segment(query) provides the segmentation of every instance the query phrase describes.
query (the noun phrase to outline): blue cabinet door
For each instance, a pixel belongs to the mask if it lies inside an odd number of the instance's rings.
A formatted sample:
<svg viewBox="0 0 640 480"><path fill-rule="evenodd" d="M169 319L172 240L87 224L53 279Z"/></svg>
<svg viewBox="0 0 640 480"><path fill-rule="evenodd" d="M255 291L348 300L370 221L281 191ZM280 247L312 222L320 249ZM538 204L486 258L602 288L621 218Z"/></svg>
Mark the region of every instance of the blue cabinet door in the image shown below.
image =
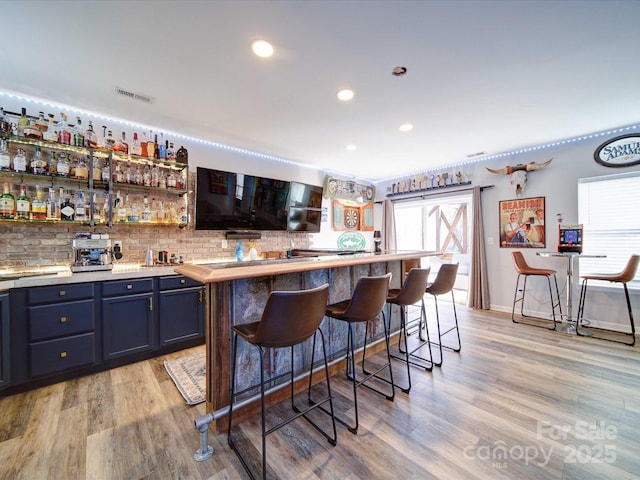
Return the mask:
<svg viewBox="0 0 640 480"><path fill-rule="evenodd" d="M147 293L113 297L102 299L103 339L103 348L104 360L110 359L142 352L154 350L154 338L153 293Z"/></svg>
<svg viewBox="0 0 640 480"><path fill-rule="evenodd" d="M9 385L9 376L10 368L9 359L10 355L9 348L9 296L6 292L0 295L0 389Z"/></svg>
<svg viewBox="0 0 640 480"><path fill-rule="evenodd" d="M204 286L162 291L159 294L159 335L160 347L204 336Z"/></svg>

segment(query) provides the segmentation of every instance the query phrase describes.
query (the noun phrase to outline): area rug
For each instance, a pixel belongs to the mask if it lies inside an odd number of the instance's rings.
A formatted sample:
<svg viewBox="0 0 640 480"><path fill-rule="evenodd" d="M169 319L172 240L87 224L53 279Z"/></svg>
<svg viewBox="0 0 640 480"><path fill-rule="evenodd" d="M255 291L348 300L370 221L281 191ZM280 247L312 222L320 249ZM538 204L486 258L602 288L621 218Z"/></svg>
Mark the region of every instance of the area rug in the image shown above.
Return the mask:
<svg viewBox="0 0 640 480"><path fill-rule="evenodd" d="M164 365L169 375L184 398L188 405L195 405L204 401L206 392L206 365L205 367L206 352L202 351L195 354L164 362Z"/></svg>

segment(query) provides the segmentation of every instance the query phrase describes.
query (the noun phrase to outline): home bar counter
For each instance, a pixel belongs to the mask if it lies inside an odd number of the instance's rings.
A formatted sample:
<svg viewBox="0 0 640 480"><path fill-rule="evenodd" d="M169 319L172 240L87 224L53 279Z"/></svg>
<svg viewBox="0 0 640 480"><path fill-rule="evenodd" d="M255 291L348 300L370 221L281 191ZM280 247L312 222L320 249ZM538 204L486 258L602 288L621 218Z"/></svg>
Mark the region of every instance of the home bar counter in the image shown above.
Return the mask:
<svg viewBox="0 0 640 480"><path fill-rule="evenodd" d="M312 288L329 283L329 303L340 301L350 297L357 280L363 276L376 276L392 272L391 288L400 288L403 272L422 258L438 254L438 252L418 251L396 251L377 254L363 253L255 261L232 264L184 265L175 268L176 272L206 285L206 312L206 411L220 417L229 405L229 380L232 332L231 327L236 324L259 321L270 292L276 290L296 290ZM259 390L258 348L239 340L236 386L239 401L251 402ZM335 363L346 357L347 327L344 322L334 322L325 317L321 325L325 338L328 360ZM290 353L285 349L269 350L265 362L265 377L270 379L268 388L276 390L278 386L286 383L290 366ZM312 338L303 347L294 349L296 373L310 363ZM378 341L385 338L381 316L370 324L370 331ZM391 319L392 332L399 328L399 316L396 310ZM360 347L364 334L364 324L357 326ZM321 346L317 345L316 360L321 359Z"/></svg>

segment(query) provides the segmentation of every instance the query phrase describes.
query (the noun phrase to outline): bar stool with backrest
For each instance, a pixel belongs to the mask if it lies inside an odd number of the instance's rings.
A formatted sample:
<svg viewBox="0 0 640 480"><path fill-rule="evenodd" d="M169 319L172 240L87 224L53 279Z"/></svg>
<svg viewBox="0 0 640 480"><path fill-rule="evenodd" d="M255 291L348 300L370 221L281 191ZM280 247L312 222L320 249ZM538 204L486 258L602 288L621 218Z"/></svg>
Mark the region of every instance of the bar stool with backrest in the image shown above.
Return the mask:
<svg viewBox="0 0 640 480"><path fill-rule="evenodd" d="M428 371L433 368L431 349L427 328L426 333L426 339L422 337L423 323L425 317L424 295L427 287L430 267L425 268L413 268L408 272L401 289L390 289L386 300L389 307L389 323L391 316L391 305L400 305L400 328L398 342L400 353L404 353L404 356L390 355L406 362L408 384L405 388L399 387L404 393L409 393L411 388L411 377L410 366L414 365L423 368ZM408 307L419 302L421 311L418 328L419 337L418 344L409 350L407 336L408 318L407 311ZM422 357L414 353L426 346L429 352L429 358ZM403 339L404 349L400 346Z"/></svg>
<svg viewBox="0 0 640 480"><path fill-rule="evenodd" d="M259 349L260 365L260 388L262 439L262 478L266 479L266 437L298 418L303 417L335 447L337 439L336 428L326 352L323 332L319 327L323 319L328 299L328 283L312 289L297 291L274 291L270 294L259 322L255 322L233 326L233 360L231 374L230 399L228 426L228 443L235 452L250 477L255 478L245 459L233 441L232 434L232 420L235 392L235 374L237 362L237 345L239 336ZM289 347L291 355L290 399L291 407L295 414L267 430L265 415L265 386L264 359L265 349L282 348ZM327 387L327 396L322 400L311 402L309 406L302 410L294 404L294 352L293 347L304 342L313 335L313 350L315 353L316 335L320 333ZM331 436L306 415L314 408L321 408L328 401L333 430ZM310 392L314 364L310 364L309 389Z"/></svg>
<svg viewBox="0 0 640 480"><path fill-rule="evenodd" d="M548 326L549 329L555 330L557 325L556 312L556 307L558 307L560 319L562 316L562 311L556 275L556 271L552 269L545 269L532 267L528 265L521 251L512 252L515 268L518 275L514 295L514 299L512 309L512 319L513 323L524 323L516 321L515 314L516 303L520 303L520 315L524 318L529 318L541 320L546 320L546 319L530 315L524 315L524 304L527 279L531 276L543 277L547 280L552 311L552 316L553 322L552 326ZM553 277L556 293L556 301L553 297L551 282L551 277ZM525 278L521 289L522 294L518 299L519 286L521 277ZM540 326L546 326L533 323L528 323L529 325Z"/></svg>
<svg viewBox="0 0 640 480"><path fill-rule="evenodd" d="M326 315L337 320L346 322L348 326L347 351L347 378L352 381L354 407L355 425L350 424L336 415L336 420L347 427L350 432L356 434L359 426L357 391L358 387L363 386L383 396L387 399L393 401L395 393L389 348L389 333L383 310L387 298L391 273L380 276L369 276L361 277L357 283L351 298L327 306ZM372 372L366 372L364 368L369 322L376 319L382 312L387 361ZM362 367L363 374L361 378L357 378L355 366L355 356L354 323L365 322L365 336L362 356L363 360ZM390 384L390 394L365 383L375 378L383 380ZM387 368L389 377L387 380L378 374Z"/></svg>
<svg viewBox="0 0 640 480"><path fill-rule="evenodd" d="M632 255L628 261L625 267L621 272L610 274L594 274L581 276L582 280L582 284L580 296L576 329L577 334L583 336L589 335L597 338L631 345L635 345L635 328L631 304L629 295L627 285L635 276L640 259L640 255ZM620 283L623 285L628 311L631 330L630 334L623 332L626 335L630 335L630 341L628 342L602 336L593 336L594 329L590 328L581 332L580 328L584 329L583 322L584 308L587 292L587 284L589 280L595 280L608 281L614 283Z"/></svg>
<svg viewBox="0 0 640 480"><path fill-rule="evenodd" d="M443 358L442 352L443 348L451 351L458 352L461 350L461 345L455 300L453 289L456 279L459 263L446 263L441 265L433 282L427 286L425 292L433 296L435 304L437 333L438 342L429 342L432 344L438 346L440 361L433 361L433 366L441 366ZM454 316L454 325L442 333L437 298L450 292L451 294L452 304ZM448 334L455 331L457 339L457 346L447 345L443 344L443 337ZM426 313L425 315L425 324L426 322Z"/></svg>

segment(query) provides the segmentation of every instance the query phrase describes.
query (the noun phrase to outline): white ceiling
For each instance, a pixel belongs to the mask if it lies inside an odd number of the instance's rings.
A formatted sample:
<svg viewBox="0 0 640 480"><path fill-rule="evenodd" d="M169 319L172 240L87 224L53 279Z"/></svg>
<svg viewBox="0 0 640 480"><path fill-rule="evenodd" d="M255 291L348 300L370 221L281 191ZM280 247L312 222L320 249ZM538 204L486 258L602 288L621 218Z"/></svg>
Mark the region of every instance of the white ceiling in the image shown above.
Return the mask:
<svg viewBox="0 0 640 480"><path fill-rule="evenodd" d="M467 160L466 155L478 152L494 154L640 122L640 1L488 1L332 0L276 1L224 0L177 1L24 1L1 1L0 88L55 101L173 131L255 151L373 181ZM249 43L258 37L271 41L276 48L273 59L259 59L250 54ZM154 97L152 105L115 95L115 86ZM344 86L356 91L351 103L339 103L334 94ZM404 77L394 77L390 72L398 65L409 69ZM397 128L406 121L415 125L413 132L401 133ZM346 144L357 144L356 152L346 152Z"/></svg>

